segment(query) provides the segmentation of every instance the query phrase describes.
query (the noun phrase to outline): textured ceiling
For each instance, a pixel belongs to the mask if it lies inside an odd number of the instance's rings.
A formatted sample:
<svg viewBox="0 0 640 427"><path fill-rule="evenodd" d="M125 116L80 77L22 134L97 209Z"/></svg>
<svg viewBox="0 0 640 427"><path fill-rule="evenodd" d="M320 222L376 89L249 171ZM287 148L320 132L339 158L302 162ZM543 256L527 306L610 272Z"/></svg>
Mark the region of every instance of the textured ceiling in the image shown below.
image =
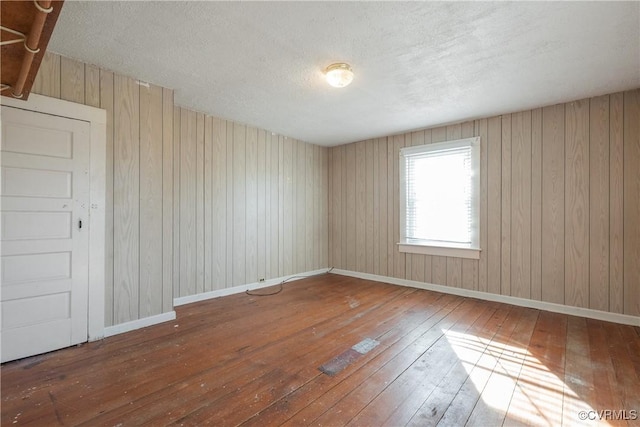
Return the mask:
<svg viewBox="0 0 640 427"><path fill-rule="evenodd" d="M524 3L394 2L66 2L48 48L52 51L175 90L175 100L180 105L321 145L334 145L447 123L510 112L638 87L640 83L640 2L528 2ZM351 87L334 89L324 82L322 68L338 60L350 63L356 75Z"/></svg>

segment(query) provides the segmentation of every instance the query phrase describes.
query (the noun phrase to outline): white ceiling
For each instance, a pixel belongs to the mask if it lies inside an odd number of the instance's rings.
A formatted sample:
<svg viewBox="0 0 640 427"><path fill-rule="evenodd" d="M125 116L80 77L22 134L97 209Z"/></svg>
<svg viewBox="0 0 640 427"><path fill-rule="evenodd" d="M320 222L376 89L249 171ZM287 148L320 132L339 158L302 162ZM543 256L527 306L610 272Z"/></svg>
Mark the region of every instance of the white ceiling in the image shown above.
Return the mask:
<svg viewBox="0 0 640 427"><path fill-rule="evenodd" d="M520 3L486 2L473 3L443 2L66 2L48 48L52 51L175 90L176 104L317 144L335 145L442 124L505 113L633 88L640 87L640 2L532 2ZM351 86L343 89L330 88L323 79L322 68L338 60L351 63L356 76Z"/></svg>

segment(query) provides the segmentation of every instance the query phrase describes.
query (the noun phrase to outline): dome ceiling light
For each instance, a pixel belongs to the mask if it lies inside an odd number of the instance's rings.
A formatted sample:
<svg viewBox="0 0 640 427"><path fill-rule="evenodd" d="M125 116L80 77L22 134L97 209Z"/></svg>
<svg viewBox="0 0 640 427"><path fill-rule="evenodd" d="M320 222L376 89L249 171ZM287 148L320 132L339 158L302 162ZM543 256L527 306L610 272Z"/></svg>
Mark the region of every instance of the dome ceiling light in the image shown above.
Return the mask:
<svg viewBox="0 0 640 427"><path fill-rule="evenodd" d="M346 63L335 63L328 66L325 71L326 80L332 87L340 88L348 86L352 81L354 77L353 71L350 65Z"/></svg>

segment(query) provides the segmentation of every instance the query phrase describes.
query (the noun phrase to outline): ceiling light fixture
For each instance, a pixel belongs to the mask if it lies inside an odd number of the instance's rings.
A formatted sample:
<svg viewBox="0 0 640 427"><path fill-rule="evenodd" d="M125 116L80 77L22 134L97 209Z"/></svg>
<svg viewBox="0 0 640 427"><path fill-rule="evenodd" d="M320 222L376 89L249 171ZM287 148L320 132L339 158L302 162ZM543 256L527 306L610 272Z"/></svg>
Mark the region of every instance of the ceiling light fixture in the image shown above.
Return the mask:
<svg viewBox="0 0 640 427"><path fill-rule="evenodd" d="M353 80L354 74L349 64L343 63L335 63L328 66L325 71L326 80L332 87L340 88L348 86Z"/></svg>

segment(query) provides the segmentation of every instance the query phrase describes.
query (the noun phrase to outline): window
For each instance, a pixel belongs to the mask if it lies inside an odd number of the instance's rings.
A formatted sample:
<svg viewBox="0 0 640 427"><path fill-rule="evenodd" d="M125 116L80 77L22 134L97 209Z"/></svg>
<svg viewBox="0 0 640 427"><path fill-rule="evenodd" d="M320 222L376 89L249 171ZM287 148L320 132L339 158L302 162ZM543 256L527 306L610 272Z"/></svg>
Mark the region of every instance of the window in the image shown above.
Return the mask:
<svg viewBox="0 0 640 427"><path fill-rule="evenodd" d="M400 153L400 202L401 224L399 250L405 252L479 259L480 250L479 239L479 165L480 137L475 137L453 141L403 148Z"/></svg>

